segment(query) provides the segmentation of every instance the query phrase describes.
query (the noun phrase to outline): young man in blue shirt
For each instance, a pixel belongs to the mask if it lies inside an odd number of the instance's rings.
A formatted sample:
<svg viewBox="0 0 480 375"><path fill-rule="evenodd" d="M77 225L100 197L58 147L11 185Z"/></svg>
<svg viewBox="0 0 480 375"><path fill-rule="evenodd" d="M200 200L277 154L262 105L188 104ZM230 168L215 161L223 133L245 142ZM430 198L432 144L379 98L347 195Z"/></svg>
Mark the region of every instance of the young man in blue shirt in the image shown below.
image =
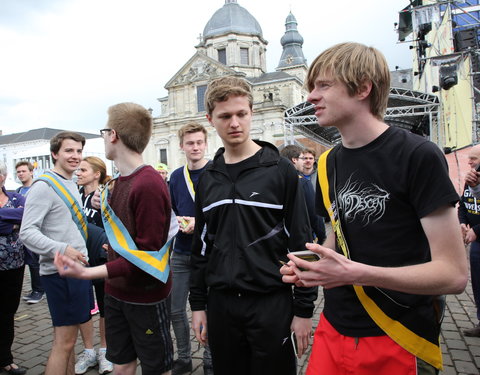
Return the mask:
<svg viewBox="0 0 480 375"><path fill-rule="evenodd" d="M195 188L199 178L209 161L204 157L207 144L207 130L200 124L192 122L181 127L178 132L180 143L180 149L184 152L187 164L173 171L170 180L170 193L172 204L172 208L177 216L180 230L176 236L171 259L171 265L173 277L173 285L171 297L171 314L172 324L177 343L178 358L173 365L172 375L178 375L190 372L192 368L190 334L190 328L186 311L186 305L189 291L191 247L193 238L193 231L195 223ZM209 347L206 345L204 353L204 370L205 374L213 373Z"/></svg>

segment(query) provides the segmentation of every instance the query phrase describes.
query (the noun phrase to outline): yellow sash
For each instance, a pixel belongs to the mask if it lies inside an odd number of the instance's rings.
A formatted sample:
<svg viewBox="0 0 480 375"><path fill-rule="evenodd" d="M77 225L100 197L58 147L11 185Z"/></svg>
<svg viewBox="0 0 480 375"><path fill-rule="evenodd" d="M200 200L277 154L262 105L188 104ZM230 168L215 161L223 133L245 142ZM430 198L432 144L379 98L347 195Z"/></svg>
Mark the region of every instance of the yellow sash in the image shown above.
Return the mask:
<svg viewBox="0 0 480 375"><path fill-rule="evenodd" d="M185 180L186 185L189 192L193 201L195 202L195 191L193 181L191 180L190 173L189 173L187 165L185 165L183 169L183 173Z"/></svg>
<svg viewBox="0 0 480 375"><path fill-rule="evenodd" d="M101 205L102 219L104 226L110 245L114 251L144 271L148 273L162 282L166 283L168 279L170 271L169 264L169 256L171 243L178 230L178 224L173 211L171 212L170 223L170 229L167 241L158 251L149 251L139 250L130 235L127 229L112 209L108 202L108 188L104 188L101 193Z"/></svg>
<svg viewBox="0 0 480 375"><path fill-rule="evenodd" d="M53 172L47 171L37 179L45 182L54 189L54 190L63 201L69 210L72 216L73 220L77 226L85 241L88 239L87 219L81 205L62 182L60 178Z"/></svg>

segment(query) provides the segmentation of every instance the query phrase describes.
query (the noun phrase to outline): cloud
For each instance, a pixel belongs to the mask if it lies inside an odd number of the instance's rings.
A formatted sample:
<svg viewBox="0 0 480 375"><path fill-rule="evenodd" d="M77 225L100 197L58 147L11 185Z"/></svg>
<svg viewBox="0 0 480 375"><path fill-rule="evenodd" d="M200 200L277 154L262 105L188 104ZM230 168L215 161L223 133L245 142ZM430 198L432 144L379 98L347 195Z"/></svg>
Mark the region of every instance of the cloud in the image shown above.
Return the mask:
<svg viewBox="0 0 480 375"><path fill-rule="evenodd" d="M61 10L63 2L65 1L59 0L3 0L0 3L0 25L11 27L15 29L20 29L25 26L32 26L32 22L38 14L48 12L48 11L55 12Z"/></svg>
<svg viewBox="0 0 480 375"><path fill-rule="evenodd" d="M96 132L100 124L104 124L107 106L124 101L132 101L154 109L154 115L159 113L157 98L167 95L164 86L196 51L194 47L208 20L224 4L224 0L197 1L119 0L0 0L0 44L2 48L0 68L0 127L4 133L31 129L45 126ZM403 8L407 1L397 0L386 1L378 0L335 2L316 2L304 0L278 0L274 3L255 0L238 0L258 21L268 42L267 51L267 71L275 71L282 51L280 40L285 31L285 20L291 10L298 22L298 28L305 41L303 49L309 64L319 52L335 43L348 40L358 41L380 48L385 54L392 69L396 65L408 68L411 60L407 45L397 45L393 23L397 18L397 11Z"/></svg>

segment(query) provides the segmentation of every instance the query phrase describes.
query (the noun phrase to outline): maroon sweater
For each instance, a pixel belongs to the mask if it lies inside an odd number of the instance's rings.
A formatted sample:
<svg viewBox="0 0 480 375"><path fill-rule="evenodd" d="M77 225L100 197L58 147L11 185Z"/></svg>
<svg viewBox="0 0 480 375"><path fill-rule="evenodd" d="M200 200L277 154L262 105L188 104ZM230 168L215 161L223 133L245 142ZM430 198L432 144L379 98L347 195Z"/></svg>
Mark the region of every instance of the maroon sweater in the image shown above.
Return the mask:
<svg viewBox="0 0 480 375"><path fill-rule="evenodd" d="M151 166L143 166L129 176L119 177L116 181L110 201L110 206L125 226L130 234L138 249L152 251L158 250L167 242L171 212L171 205L167 186L159 174ZM108 261L106 265L108 272L108 278L105 285L105 292L122 301L137 303L151 303L160 301L169 295L171 288L171 276L165 284L137 267L119 255L109 246L108 251Z"/></svg>

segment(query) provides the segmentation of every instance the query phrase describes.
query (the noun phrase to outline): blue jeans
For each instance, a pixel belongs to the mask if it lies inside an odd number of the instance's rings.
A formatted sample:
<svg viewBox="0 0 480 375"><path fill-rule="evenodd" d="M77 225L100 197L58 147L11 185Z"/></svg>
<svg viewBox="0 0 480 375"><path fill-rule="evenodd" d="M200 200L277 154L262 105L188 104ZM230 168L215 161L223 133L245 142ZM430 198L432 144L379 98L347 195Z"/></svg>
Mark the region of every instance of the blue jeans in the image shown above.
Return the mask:
<svg viewBox="0 0 480 375"><path fill-rule="evenodd" d="M190 328L186 308L189 291L190 273L190 255L183 255L173 251L170 263L172 271L171 313L171 317L172 325L176 339L178 355L178 359L183 362L190 361L191 355ZM206 345L203 356L204 366L212 367L210 349Z"/></svg>
<svg viewBox="0 0 480 375"><path fill-rule="evenodd" d="M471 284L475 302L477 310L477 318L480 323L480 242L475 241L470 244L470 262L471 280Z"/></svg>

